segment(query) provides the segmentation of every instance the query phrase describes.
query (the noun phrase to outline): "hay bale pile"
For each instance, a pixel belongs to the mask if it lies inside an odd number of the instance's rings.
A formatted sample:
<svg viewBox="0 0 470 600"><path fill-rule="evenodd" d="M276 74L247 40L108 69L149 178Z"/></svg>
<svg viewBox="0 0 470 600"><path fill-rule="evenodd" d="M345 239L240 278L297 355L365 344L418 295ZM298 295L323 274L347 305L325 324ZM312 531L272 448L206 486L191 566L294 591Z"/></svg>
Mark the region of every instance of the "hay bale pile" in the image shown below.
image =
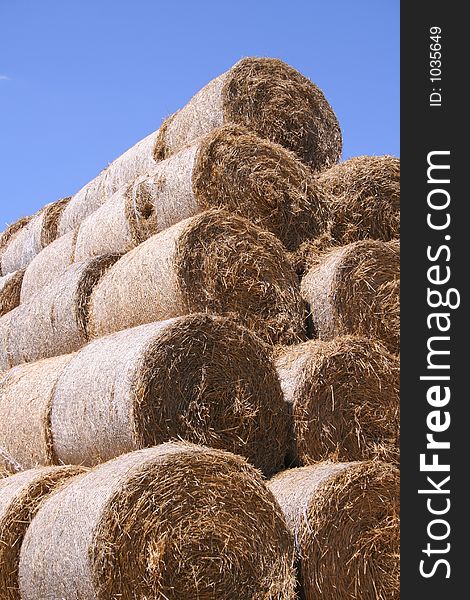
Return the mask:
<svg viewBox="0 0 470 600"><path fill-rule="evenodd" d="M41 506L28 530L21 551L19 574L22 600L36 600L40 598L168 598L232 600L236 598L295 600L295 584L292 543L282 513L257 472L243 459L229 453L193 445L172 443L124 455L74 479Z"/></svg>
<svg viewBox="0 0 470 600"><path fill-rule="evenodd" d="M347 463L319 463L315 465L285 471L274 477L269 483L269 487L282 509L290 529L294 536L300 569L300 581L305 600L314 600L320 597L326 600L399 600L399 508L400 498L398 469L379 460Z"/></svg>
<svg viewBox="0 0 470 600"><path fill-rule="evenodd" d="M0 481L0 600L22 600L19 588L18 573L21 545L28 526L41 504L53 491L58 489L69 479L83 472L81 468L73 466L62 466L28 470L1 480Z"/></svg>
<svg viewBox="0 0 470 600"><path fill-rule="evenodd" d="M123 154L74 195L10 225L0 237L0 600L151 598L199 600L317 600L397 600L399 587L398 472L399 454L399 158L363 156L338 163L343 142L337 118L321 91L295 69L274 58L244 58L207 85L158 129Z"/></svg>

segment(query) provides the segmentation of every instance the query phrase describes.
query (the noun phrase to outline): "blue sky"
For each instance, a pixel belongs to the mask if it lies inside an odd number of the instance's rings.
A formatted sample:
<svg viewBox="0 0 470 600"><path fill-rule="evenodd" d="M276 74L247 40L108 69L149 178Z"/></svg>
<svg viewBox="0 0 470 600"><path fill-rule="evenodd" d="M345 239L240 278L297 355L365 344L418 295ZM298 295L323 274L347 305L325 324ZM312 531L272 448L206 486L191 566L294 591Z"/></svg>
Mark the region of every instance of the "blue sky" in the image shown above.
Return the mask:
<svg viewBox="0 0 470 600"><path fill-rule="evenodd" d="M344 138L343 159L360 154L399 154L399 0L276 1L256 0L225 3L213 1L89 0L0 0L0 229L21 216L33 213L46 203L75 192L122 152L159 126L164 118L186 103L196 91L243 56L271 56L283 59L314 81L323 90L339 118Z"/></svg>

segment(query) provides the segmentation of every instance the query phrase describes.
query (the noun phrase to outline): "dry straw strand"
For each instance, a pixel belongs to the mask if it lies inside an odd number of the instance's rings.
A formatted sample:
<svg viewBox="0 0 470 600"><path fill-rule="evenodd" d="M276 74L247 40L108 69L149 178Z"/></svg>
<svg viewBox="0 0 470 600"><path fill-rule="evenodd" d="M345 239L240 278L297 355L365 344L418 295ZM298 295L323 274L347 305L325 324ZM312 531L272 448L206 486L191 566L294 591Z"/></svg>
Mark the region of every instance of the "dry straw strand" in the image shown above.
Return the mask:
<svg viewBox="0 0 470 600"><path fill-rule="evenodd" d="M23 363L73 352L83 346L88 340L88 321L89 299L93 288L109 267L118 257L114 255L105 255L91 260L73 264L60 278L54 280L29 300L0 318L0 337L6 337L4 353L7 357L7 366L11 367ZM0 355L0 365L5 362Z"/></svg>
<svg viewBox="0 0 470 600"><path fill-rule="evenodd" d="M236 598L249 598L253 600L293 600L295 596L292 541L280 510L257 471L243 459L230 453L189 444L168 443L157 447L133 452L108 462L73 480L44 503L29 528L22 546L19 571L22 599L79 597L83 600L139 597L196 600L232 600Z"/></svg>
<svg viewBox="0 0 470 600"><path fill-rule="evenodd" d="M55 456L59 462L92 465L132 450L150 446L177 438L231 451L246 457L267 475L282 468L287 448L287 415L278 380L267 349L253 334L226 318L203 315L193 315L128 329L92 342L76 354L60 371L53 393L50 422Z"/></svg>
<svg viewBox="0 0 470 600"><path fill-rule="evenodd" d="M207 84L180 110L169 118L160 129L156 144L155 155L158 160L166 158L197 138L224 124L234 124L243 126L259 135L281 145L295 153L315 170L321 170L336 163L342 151L342 135L336 116L321 90L295 69L277 59L251 57L240 60L229 70Z"/></svg>
<svg viewBox="0 0 470 600"><path fill-rule="evenodd" d="M59 489L66 481L82 472L81 468L65 466L29 470L9 477L0 481L0 600L21 600L18 577L18 570L21 545L28 526L43 501L54 491Z"/></svg>
<svg viewBox="0 0 470 600"><path fill-rule="evenodd" d="M380 461L365 461L348 463L324 463L285 471L275 476L268 484L280 505L295 539L299 566L300 583L305 600L313 600L320 597L329 600L399 600L399 506L400 498L398 469L391 465Z"/></svg>
<svg viewBox="0 0 470 600"><path fill-rule="evenodd" d="M156 136L158 132L153 132L116 159L110 164L94 179L87 184L73 196L69 204L63 212L59 222L59 234L62 235L76 228L85 218L96 210L120 188L146 172L154 166L155 162L153 154Z"/></svg>
<svg viewBox="0 0 470 600"><path fill-rule="evenodd" d="M290 343L303 340L303 305L299 294L297 278L288 261L282 244L271 234L253 225L246 220L223 211L212 210L188 219L154 236L121 258L109 271L93 291L91 302L91 330L96 337L141 324L196 312L208 312L220 314L235 313L248 328L257 331L266 341Z"/></svg>
<svg viewBox="0 0 470 600"><path fill-rule="evenodd" d="M25 268L42 249L56 239L57 235L58 222L63 211L71 198L67 197L45 206L22 227L17 232L11 239L2 254L2 272L11 272Z"/></svg>
<svg viewBox="0 0 470 600"><path fill-rule="evenodd" d="M399 454L399 361L397 357L389 353L382 344L365 338L349 336L342 336L329 341L313 340L283 349L276 358L276 366L284 396L292 414L291 459L294 464L305 465L329 459L344 461L363 460L377 457L386 461L397 462Z"/></svg>
<svg viewBox="0 0 470 600"><path fill-rule="evenodd" d="M331 215L330 231L332 236L338 243L345 244L364 239L378 239L387 241L400 236L400 160L394 157L387 156L361 156L352 158L325 171L318 176L317 184L325 199L329 200Z"/></svg>
<svg viewBox="0 0 470 600"><path fill-rule="evenodd" d="M316 257L315 263L302 279L301 288L302 296L309 305L314 328L317 336L321 339L331 339L339 335L356 334L379 340L393 353L399 353L400 317L399 289L400 285L400 260L399 243L395 241L363 240L330 250Z"/></svg>
<svg viewBox="0 0 470 600"><path fill-rule="evenodd" d="M48 466L58 462L54 452L51 425L51 414L53 393L59 377L74 355L63 355L32 363L18 365L3 375L0 381L0 446L4 448L7 453L24 468L31 468L40 465Z"/></svg>
<svg viewBox="0 0 470 600"><path fill-rule="evenodd" d="M13 473L16 473L24 470L23 466L10 455L10 454L4 447L0 446L0 478L5 477Z"/></svg>
<svg viewBox="0 0 470 600"><path fill-rule="evenodd" d="M0 317L4 315L18 306L20 302L20 298L22 283L24 275L24 270L19 270L0 277Z"/></svg>

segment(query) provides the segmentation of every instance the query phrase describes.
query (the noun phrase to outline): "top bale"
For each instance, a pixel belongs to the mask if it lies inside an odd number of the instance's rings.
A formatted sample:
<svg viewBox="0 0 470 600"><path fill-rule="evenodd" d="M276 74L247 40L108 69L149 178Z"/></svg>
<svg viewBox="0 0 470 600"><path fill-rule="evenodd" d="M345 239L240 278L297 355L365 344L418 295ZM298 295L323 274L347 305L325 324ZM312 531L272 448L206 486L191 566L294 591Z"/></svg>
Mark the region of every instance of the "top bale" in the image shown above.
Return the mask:
<svg viewBox="0 0 470 600"><path fill-rule="evenodd" d="M336 163L342 152L342 136L338 121L331 107L320 89L295 69L275 58L243 58L227 71L207 84L179 111L167 119L159 131L155 152L157 160L166 158L195 139L222 125L230 123L241 125L270 140L278 143L297 154L300 159L318 172Z"/></svg>

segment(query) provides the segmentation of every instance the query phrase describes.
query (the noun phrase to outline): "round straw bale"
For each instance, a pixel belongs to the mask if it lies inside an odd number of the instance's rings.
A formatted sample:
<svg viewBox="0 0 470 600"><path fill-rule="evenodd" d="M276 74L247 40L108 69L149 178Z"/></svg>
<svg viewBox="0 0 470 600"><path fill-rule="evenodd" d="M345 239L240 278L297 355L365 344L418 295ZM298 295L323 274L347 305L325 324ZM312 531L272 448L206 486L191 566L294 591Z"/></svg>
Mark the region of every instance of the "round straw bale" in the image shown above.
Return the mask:
<svg viewBox="0 0 470 600"><path fill-rule="evenodd" d="M29 468L41 465L51 465L57 463L54 452L51 425L51 412L54 389L61 373L73 358L73 354L55 357L32 363L19 365L6 372L0 380L0 446L4 448L7 453L24 468Z"/></svg>
<svg viewBox="0 0 470 600"><path fill-rule="evenodd" d="M85 218L96 210L121 187L127 184L140 175L145 173L155 165L154 154L154 149L157 132L153 132L128 150L111 163L94 179L87 184L73 196L69 204L62 213L59 223L59 234L62 235L76 228Z"/></svg>
<svg viewBox="0 0 470 600"><path fill-rule="evenodd" d="M88 339L88 317L89 299L93 288L109 267L117 259L117 255L105 255L90 260L71 265L60 278L54 280L34 296L26 303L22 304L0 319L0 330L2 326L1 320L11 315L8 323L6 352L9 358L9 366L73 352L85 344Z"/></svg>
<svg viewBox="0 0 470 600"><path fill-rule="evenodd" d="M291 460L296 464L304 465L328 459L341 460L359 460L377 457L390 462L397 462L399 453L399 359L388 352L381 343L363 338L343 335L330 341L313 340L283 349L276 358L276 366L284 397L292 413L292 437Z"/></svg>
<svg viewBox="0 0 470 600"><path fill-rule="evenodd" d="M21 229L27 225L32 218L32 216L27 216L19 219L15 222L9 225L0 235L0 275L4 275L8 273L8 271L4 270L2 262L3 255L10 241L19 233Z"/></svg>
<svg viewBox="0 0 470 600"><path fill-rule="evenodd" d="M76 354L60 375L54 388L50 420L55 455L58 462L93 465L132 450L153 445L177 438L231 451L246 457L266 474L271 474L283 466L287 448L287 413L276 372L266 348L253 334L226 318L201 314L182 317L125 330L92 342Z"/></svg>
<svg viewBox="0 0 470 600"><path fill-rule="evenodd" d="M0 481L0 600L21 600L18 577L18 569L22 542L28 526L42 503L52 492L58 490L68 479L83 472L79 467L62 466L28 470L9 477Z"/></svg>
<svg viewBox="0 0 470 600"><path fill-rule="evenodd" d="M157 160L166 158L197 138L224 124L231 123L241 125L263 137L275 142L296 153L299 158L316 170L321 170L334 164L341 155L342 145L341 131L335 114L319 88L293 68L279 60L270 58L244 58L227 71L207 84L180 110L169 118L159 130L155 151Z"/></svg>
<svg viewBox="0 0 470 600"><path fill-rule="evenodd" d="M302 280L301 289L303 297L309 305L313 323L317 336L321 339L328 339L349 333L361 335L382 341L391 352L395 353L399 352L399 312L400 260L399 245L395 242L386 242L375 240L365 240L356 242L334 249L318 257L316 265L312 266Z"/></svg>
<svg viewBox="0 0 470 600"><path fill-rule="evenodd" d="M256 470L242 458L230 453L185 443L168 443L160 446L130 453L108 462L73 480L44 503L29 528L22 546L19 571L22 599L53 598L80 598L84 600L108 600L112 598L158 598L194 600L232 600L237 597L255 600L290 600L295 598L295 576L293 570L293 544L280 509Z"/></svg>
<svg viewBox="0 0 470 600"><path fill-rule="evenodd" d="M392 465L378 461L347 463L324 463L285 471L275 476L268 484L281 507L294 537L299 561L300 583L305 600L398 600L399 596L399 470Z"/></svg>
<svg viewBox="0 0 470 600"><path fill-rule="evenodd" d="M0 317L19 305L20 299L21 288L24 275L24 269L22 269L0 277Z"/></svg>
<svg viewBox="0 0 470 600"><path fill-rule="evenodd" d="M11 272L25 268L42 249L56 239L57 233L58 221L62 212L71 198L64 198L56 202L47 205L38 212L25 226L21 228L9 242L2 255L2 270L5 272Z"/></svg>
<svg viewBox="0 0 470 600"><path fill-rule="evenodd" d="M303 339L303 305L299 294L297 278L288 261L282 244L271 234L253 225L246 220L223 211L212 210L188 219L154 236L125 255L113 266L94 289L91 300L90 330L96 337L137 325L196 312L210 312L219 314L236 313L244 324L258 332L263 338L272 342L292 343Z"/></svg>
<svg viewBox="0 0 470 600"><path fill-rule="evenodd" d="M42 250L31 262L26 269L21 288L21 303L27 302L41 290L64 273L69 266L75 261L75 248L77 233L76 229L58 238Z"/></svg>
<svg viewBox="0 0 470 600"><path fill-rule="evenodd" d="M360 156L348 160L332 167L319 175L317 182L325 198L329 198L331 211L331 235L342 244L350 243L362 239L378 239L387 241L400 236L400 159L390 156Z"/></svg>

